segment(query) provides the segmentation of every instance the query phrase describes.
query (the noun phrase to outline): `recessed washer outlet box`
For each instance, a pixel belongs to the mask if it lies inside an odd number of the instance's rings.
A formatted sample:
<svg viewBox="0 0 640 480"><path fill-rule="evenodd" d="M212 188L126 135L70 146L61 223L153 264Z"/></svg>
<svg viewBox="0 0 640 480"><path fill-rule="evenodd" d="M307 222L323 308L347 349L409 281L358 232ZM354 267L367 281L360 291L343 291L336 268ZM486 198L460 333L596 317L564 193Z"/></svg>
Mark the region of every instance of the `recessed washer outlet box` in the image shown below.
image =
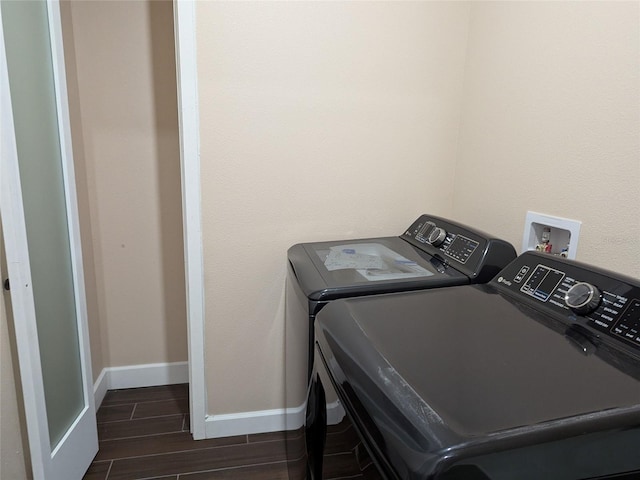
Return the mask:
<svg viewBox="0 0 640 480"><path fill-rule="evenodd" d="M522 246L522 252L533 250L539 250L548 236L548 242L551 246L551 250L550 254L561 255L571 259L575 259L577 250L581 222L579 221L528 211L526 216L525 223ZM563 248L565 251L563 255Z"/></svg>

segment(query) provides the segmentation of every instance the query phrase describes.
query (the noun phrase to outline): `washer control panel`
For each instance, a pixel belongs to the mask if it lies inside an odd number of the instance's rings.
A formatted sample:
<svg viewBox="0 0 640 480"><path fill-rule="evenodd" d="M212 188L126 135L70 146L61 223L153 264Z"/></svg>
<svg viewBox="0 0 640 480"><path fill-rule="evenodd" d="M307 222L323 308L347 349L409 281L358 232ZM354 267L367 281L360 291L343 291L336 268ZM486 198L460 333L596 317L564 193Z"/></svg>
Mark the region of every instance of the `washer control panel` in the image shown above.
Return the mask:
<svg viewBox="0 0 640 480"><path fill-rule="evenodd" d="M534 307L542 309L571 323L581 323L607 336L619 340L640 351L640 281L573 261L534 252L526 252L519 257L496 276L491 283L500 290L533 302Z"/></svg>
<svg viewBox="0 0 640 480"><path fill-rule="evenodd" d="M470 259L481 243L481 239L475 240L466 236L460 231L456 232L456 228L452 231L447 231L446 227L440 226L432 221L426 221L412 232L409 231L405 234L410 236L414 233L414 238L421 243L430 245L439 249L445 256L453 259L464 265Z"/></svg>
<svg viewBox="0 0 640 480"><path fill-rule="evenodd" d="M400 237L421 250L435 257L470 277L472 283L485 283L489 281L503 268L516 258L516 252L512 245L505 241L451 220L428 215L421 215Z"/></svg>

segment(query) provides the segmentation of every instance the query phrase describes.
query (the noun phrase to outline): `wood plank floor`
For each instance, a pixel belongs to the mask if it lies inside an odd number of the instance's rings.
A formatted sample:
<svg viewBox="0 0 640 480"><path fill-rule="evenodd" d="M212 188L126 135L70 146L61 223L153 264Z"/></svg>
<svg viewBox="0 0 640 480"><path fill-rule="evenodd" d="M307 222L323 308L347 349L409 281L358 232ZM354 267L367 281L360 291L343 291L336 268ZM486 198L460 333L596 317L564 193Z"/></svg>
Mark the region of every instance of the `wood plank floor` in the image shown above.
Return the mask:
<svg viewBox="0 0 640 480"><path fill-rule="evenodd" d="M193 441L189 430L189 417L188 384L108 391L97 413L99 444L99 451L83 480L226 480L230 479L253 480L291 480L304 479L304 457L289 470L286 461L285 436L283 432L248 435ZM363 460L357 435L346 418L340 425L329 426L325 459L325 479L370 479L366 472L373 468L364 468L371 461ZM290 435L290 450L304 449L304 443Z"/></svg>
<svg viewBox="0 0 640 480"><path fill-rule="evenodd" d="M188 384L109 391L97 413L99 441L99 452L84 477L85 480L131 480L136 479L157 480L218 480L235 479L258 480L288 480L284 439L284 433L258 434L194 441L189 433L188 402Z"/></svg>

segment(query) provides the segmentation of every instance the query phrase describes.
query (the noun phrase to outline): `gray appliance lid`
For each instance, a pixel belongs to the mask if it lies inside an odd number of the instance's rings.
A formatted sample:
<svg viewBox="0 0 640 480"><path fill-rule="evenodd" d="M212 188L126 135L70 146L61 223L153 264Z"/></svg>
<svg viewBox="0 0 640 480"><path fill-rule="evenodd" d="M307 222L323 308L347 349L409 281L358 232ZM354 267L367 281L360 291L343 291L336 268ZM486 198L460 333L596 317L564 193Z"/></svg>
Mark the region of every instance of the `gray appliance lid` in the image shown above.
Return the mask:
<svg viewBox="0 0 640 480"><path fill-rule="evenodd" d="M409 293L402 293L333 302L319 313L316 323L316 333L321 350L338 382L359 396L359 402L372 402L370 411L383 411L391 404L418 429L423 425L425 438L442 436L463 439L489 437L498 432L533 426L578 416L634 407L640 422L640 382L596 355L585 356L560 334L501 296L488 294L489 287L464 286ZM454 440L441 438L436 443L446 443Z"/></svg>
<svg viewBox="0 0 640 480"><path fill-rule="evenodd" d="M380 238L309 243L295 245L289 249L288 256L290 265L303 292L309 299L317 301L399 291L403 291L469 283L469 278L438 259L422 251L399 237L384 237Z"/></svg>

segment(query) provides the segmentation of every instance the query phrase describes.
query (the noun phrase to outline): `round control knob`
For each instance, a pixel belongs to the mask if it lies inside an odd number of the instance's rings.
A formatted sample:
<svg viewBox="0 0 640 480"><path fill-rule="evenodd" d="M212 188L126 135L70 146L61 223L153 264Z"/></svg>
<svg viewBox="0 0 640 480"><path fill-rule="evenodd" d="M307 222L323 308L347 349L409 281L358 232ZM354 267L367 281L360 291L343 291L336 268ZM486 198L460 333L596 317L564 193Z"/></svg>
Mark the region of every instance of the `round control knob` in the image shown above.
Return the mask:
<svg viewBox="0 0 640 480"><path fill-rule="evenodd" d="M441 245L445 241L447 232L443 228L435 227L431 232L428 237L427 241L432 245L437 247Z"/></svg>
<svg viewBox="0 0 640 480"><path fill-rule="evenodd" d="M594 311L599 306L601 299L601 294L597 287L585 282L580 282L573 285L565 294L565 302L568 307L575 312L583 315Z"/></svg>

